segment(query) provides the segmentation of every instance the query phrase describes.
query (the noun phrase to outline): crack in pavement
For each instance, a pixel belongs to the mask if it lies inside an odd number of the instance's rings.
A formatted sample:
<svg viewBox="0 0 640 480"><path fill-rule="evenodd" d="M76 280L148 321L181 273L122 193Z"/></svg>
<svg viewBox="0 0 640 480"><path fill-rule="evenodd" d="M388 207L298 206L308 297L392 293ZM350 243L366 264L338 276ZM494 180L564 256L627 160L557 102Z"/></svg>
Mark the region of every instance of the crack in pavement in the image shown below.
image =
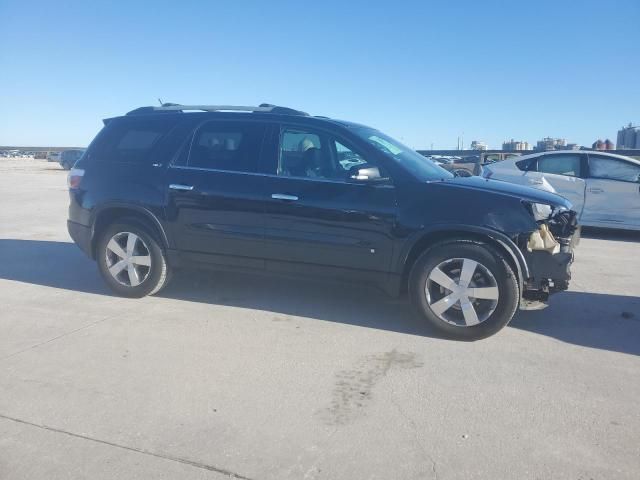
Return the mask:
<svg viewBox="0 0 640 480"><path fill-rule="evenodd" d="M303 479L308 479L313 477L310 476L314 473L313 471L317 470L319 465L325 456L327 452L327 447L325 447L317 456L311 465L307 470L304 475ZM327 437L324 443L328 446L331 439L338 431L337 425L333 430Z"/></svg>
<svg viewBox="0 0 640 480"><path fill-rule="evenodd" d="M390 401L396 408L402 417L408 422L412 429L414 434L414 438L416 442L427 459L431 462L432 466L432 471L434 475L435 480L439 479L436 462L432 456L420 440L418 434L418 430L415 421L411 418L404 411L397 402L395 398L391 395Z"/></svg>
<svg viewBox="0 0 640 480"><path fill-rule="evenodd" d="M232 479L245 480L252 480L249 478L238 474L225 469L202 463L165 454L157 453L146 450L119 444L112 442L79 434L56 428L38 424L6 415L0 414L0 419L3 419L30 426L52 432L66 435L75 438L86 440L105 445L149 456L188 465L193 467L226 475Z"/></svg>
<svg viewBox="0 0 640 480"><path fill-rule="evenodd" d="M94 326L98 324L125 314L128 314L140 309L138 308L134 308L125 312L112 315L106 317L95 321L73 330L59 335L55 337L28 347L0 358L0 361L3 361L28 351L39 347L73 334L77 332Z"/></svg>

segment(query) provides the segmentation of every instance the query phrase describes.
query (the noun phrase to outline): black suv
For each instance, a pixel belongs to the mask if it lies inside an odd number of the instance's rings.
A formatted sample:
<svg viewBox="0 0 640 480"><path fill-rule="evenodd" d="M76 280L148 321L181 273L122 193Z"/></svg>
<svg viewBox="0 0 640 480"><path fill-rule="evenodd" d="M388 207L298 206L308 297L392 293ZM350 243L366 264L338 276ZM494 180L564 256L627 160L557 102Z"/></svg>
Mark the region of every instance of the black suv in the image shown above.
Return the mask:
<svg viewBox="0 0 640 480"><path fill-rule="evenodd" d="M550 193L477 177L458 178L390 137L370 127L270 105L246 107L165 104L160 107L141 107L121 117L104 120L105 126L69 174L70 200L68 230L74 241L96 262L106 283L121 296L138 297L156 293L168 283L173 268L200 267L248 269L371 283L396 296L407 292L426 320L446 335L463 339L478 339L493 334L509 323L517 308L545 302L550 293L567 289L577 229L575 215L568 201Z"/></svg>

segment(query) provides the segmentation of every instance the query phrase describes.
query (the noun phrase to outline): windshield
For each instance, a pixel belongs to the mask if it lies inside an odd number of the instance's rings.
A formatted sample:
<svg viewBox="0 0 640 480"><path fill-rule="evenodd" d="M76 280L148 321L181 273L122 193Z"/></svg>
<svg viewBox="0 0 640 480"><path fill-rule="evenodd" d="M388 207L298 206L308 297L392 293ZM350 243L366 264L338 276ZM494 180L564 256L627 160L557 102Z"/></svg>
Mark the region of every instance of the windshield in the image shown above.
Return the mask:
<svg viewBox="0 0 640 480"><path fill-rule="evenodd" d="M453 174L442 168L410 148L404 145L390 137L376 130L369 128L358 128L353 131L380 151L391 157L405 168L418 179L422 181L427 181L438 180L446 178L452 178Z"/></svg>

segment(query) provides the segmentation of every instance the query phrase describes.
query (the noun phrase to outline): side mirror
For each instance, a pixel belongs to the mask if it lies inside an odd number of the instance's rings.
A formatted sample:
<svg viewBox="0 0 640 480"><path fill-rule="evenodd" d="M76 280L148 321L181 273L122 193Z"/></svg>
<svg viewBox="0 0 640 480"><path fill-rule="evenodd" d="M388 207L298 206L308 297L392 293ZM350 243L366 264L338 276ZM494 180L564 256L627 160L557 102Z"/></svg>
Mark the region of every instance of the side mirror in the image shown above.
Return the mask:
<svg viewBox="0 0 640 480"><path fill-rule="evenodd" d="M351 170L349 178L353 181L360 183L361 182L365 183L374 182L383 182L388 180L388 178L382 177L379 168L374 166L370 166L359 168L356 166Z"/></svg>

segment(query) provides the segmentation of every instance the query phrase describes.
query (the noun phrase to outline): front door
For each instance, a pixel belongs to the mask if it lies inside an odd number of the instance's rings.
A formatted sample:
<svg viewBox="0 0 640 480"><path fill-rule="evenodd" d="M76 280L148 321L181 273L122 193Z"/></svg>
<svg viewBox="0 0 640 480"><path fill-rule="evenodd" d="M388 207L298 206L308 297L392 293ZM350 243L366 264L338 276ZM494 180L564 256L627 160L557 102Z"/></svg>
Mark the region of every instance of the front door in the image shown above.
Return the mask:
<svg viewBox="0 0 640 480"><path fill-rule="evenodd" d="M203 124L198 128L174 164L168 168L166 186L169 197L166 215L177 247L183 257L189 260L219 264L262 268L264 264L264 175L258 174L260 153L265 131L264 125L246 121L211 121Z"/></svg>
<svg viewBox="0 0 640 480"><path fill-rule="evenodd" d="M396 219L396 198L392 179L367 182L351 178L360 167L375 166L371 160L364 157L349 142L330 133L306 127L282 127L278 138L276 172L268 178L266 188L265 249L268 269L300 269L302 265L382 272L389 272L392 253L392 232Z"/></svg>
<svg viewBox="0 0 640 480"><path fill-rule="evenodd" d="M584 208L585 181L583 177L583 166L584 162L582 154L572 153L560 153L549 155L543 155L538 158L535 171L530 171L525 174L530 178L530 184L535 187L540 183L547 182L552 186L556 193L568 199L572 204L575 211L580 215Z"/></svg>

